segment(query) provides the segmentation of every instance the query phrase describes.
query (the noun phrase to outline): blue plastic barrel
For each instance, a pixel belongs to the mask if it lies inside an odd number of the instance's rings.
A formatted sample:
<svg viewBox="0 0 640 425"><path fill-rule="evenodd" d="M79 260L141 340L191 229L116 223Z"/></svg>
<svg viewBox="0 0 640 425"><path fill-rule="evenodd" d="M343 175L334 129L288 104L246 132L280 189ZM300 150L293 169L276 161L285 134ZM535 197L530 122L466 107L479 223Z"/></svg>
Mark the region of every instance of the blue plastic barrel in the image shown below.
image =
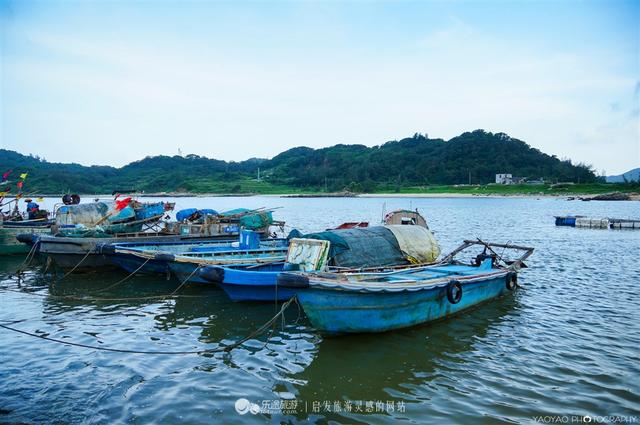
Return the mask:
<svg viewBox="0 0 640 425"><path fill-rule="evenodd" d="M240 232L239 249L258 249L260 246L260 237L259 233L250 230L242 229Z"/></svg>

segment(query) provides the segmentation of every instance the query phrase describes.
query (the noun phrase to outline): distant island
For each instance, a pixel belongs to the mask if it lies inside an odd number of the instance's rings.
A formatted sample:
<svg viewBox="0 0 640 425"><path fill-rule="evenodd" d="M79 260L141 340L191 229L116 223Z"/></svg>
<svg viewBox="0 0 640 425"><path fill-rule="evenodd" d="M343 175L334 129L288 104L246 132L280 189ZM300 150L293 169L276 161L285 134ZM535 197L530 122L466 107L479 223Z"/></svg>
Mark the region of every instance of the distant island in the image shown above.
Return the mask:
<svg viewBox="0 0 640 425"><path fill-rule="evenodd" d="M149 193L285 194L360 193L465 193L478 194L601 193L614 190L640 191L638 182L623 182L619 185L605 184L604 178L596 176L591 166L573 163L542 152L506 134L477 130L464 133L449 140L431 139L421 134L373 147L340 144L320 149L297 147L281 153L270 159L253 158L239 162L228 162L195 155L147 157L119 168L108 166L85 166L77 164L52 163L33 155L25 155L9 150L0 150L0 164L7 170L28 174L24 192L44 194L76 193L103 194L126 189ZM496 174L509 173L520 184L496 185Z"/></svg>

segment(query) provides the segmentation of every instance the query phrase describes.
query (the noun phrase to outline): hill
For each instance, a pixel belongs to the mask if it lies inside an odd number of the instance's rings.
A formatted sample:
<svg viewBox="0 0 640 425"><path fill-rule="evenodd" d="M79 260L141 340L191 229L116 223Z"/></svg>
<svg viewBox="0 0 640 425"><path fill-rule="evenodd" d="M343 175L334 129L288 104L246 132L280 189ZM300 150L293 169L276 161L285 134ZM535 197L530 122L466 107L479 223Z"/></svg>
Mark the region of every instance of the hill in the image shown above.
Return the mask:
<svg viewBox="0 0 640 425"><path fill-rule="evenodd" d="M620 175L608 176L606 178L606 183L612 183L635 182L640 182L640 168L635 168L624 173Z"/></svg>
<svg viewBox="0 0 640 425"><path fill-rule="evenodd" d="M525 178L543 178L548 181L589 183L598 181L591 167L551 156L503 133L493 133L477 130L447 140L432 139L420 134L397 141L391 141L375 147L342 144L320 149L299 147L287 150L270 159L253 158L240 162L229 162L193 155L148 157L119 168L107 166L85 166L77 164L51 163L40 158L0 149L0 163L4 170L14 169L13 179L18 173L29 172L25 188L28 192L51 193L110 193L113 189L132 188L148 192L234 192L281 193L295 191L337 191L346 190L370 192L419 186L461 184L465 183L484 184L493 182L497 173L508 173ZM259 169L261 180L257 179Z"/></svg>

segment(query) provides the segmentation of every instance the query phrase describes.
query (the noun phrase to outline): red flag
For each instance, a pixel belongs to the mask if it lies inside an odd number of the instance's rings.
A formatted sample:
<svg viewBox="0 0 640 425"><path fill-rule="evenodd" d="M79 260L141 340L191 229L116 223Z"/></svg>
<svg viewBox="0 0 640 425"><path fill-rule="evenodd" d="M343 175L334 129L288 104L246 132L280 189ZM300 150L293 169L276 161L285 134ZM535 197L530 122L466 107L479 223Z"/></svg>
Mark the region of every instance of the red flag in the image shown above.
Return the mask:
<svg viewBox="0 0 640 425"><path fill-rule="evenodd" d="M22 189L23 185L23 181L19 181L17 184L18 189Z"/></svg>
<svg viewBox="0 0 640 425"><path fill-rule="evenodd" d="M12 172L12 170L8 170L10 171L6 171L2 176L2 179L3 181L7 179L8 177Z"/></svg>
<svg viewBox="0 0 640 425"><path fill-rule="evenodd" d="M132 197L128 197L124 199L119 201L116 201L116 205L115 207L116 211L120 211L128 206L132 199L130 198Z"/></svg>

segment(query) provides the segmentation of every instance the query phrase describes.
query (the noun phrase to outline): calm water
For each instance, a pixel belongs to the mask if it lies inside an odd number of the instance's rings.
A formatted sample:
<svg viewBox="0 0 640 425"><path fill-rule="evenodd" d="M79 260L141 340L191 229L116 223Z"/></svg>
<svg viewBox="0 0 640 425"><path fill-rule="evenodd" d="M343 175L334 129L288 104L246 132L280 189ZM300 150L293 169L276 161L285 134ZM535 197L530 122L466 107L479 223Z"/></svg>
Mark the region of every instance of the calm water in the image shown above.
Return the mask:
<svg viewBox="0 0 640 425"><path fill-rule="evenodd" d="M640 231L595 230L554 227L553 214L573 213L597 216L640 217L640 202L573 202L551 199L289 199L270 197L177 199L178 207L205 206L221 210L236 207L281 207L276 216L304 231L323 229L347 221L379 222L383 209L418 207L435 231L445 253L465 238L478 237L493 241L518 243L537 247L519 281L525 288L444 322L386 334L322 338L294 307L287 312L285 324L279 324L267 344L265 334L226 355L142 355L111 353L56 344L0 329L0 423L246 423L315 422L388 423L403 419L412 423L535 423L539 416L570 415L622 416L640 421ZM2 287L26 292L0 291L0 321L25 320L12 326L57 338L99 346L145 350L194 350L210 348L242 338L274 315L274 304L233 304L220 290L190 285L180 292L186 297L162 301L70 301L50 295L90 293L122 279L123 274L103 271L74 275L52 286L52 275L43 273L43 265L34 265L20 283L7 275L21 263L22 258L1 259ZM137 277L100 295L115 298L168 294L180 283L157 278ZM239 397L262 406L278 407L274 402L286 399L296 414L238 414L234 406Z"/></svg>

